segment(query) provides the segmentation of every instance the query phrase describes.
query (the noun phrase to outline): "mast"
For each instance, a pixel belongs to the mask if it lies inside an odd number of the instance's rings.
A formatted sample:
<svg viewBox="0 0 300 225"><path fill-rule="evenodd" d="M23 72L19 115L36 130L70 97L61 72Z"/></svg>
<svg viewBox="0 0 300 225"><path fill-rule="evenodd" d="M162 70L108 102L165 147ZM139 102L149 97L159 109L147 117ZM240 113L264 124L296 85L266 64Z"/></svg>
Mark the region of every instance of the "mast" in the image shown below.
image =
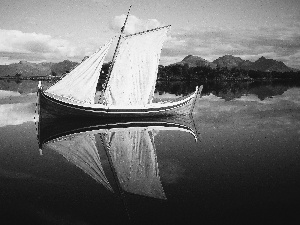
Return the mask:
<svg viewBox="0 0 300 225"><path fill-rule="evenodd" d="M118 39L118 40L115 51L114 52L113 59L112 57L112 62L109 68L108 75L106 79L104 85L103 83L103 88L102 93L100 99L103 99L103 96L105 91L107 87L108 82L110 78L113 67L115 60L119 47L122 35L123 35L125 28L125 26L127 22L131 8L132 5L130 5L126 18L124 24L121 29L121 33Z"/></svg>

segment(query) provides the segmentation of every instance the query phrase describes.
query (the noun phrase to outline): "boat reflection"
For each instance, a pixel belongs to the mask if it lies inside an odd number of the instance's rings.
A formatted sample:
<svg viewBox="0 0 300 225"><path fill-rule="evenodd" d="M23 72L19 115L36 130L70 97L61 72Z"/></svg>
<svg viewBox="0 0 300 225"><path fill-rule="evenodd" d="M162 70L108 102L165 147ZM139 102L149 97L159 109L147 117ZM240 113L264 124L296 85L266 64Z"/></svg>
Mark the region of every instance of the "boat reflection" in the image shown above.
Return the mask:
<svg viewBox="0 0 300 225"><path fill-rule="evenodd" d="M161 199L166 199L160 180L155 146L154 139L155 132L159 131L150 127L134 127L132 128L116 128L108 131L106 137L102 139L107 146L111 161L119 182L121 188L125 191L136 194Z"/></svg>
<svg viewBox="0 0 300 225"><path fill-rule="evenodd" d="M125 121L120 120L108 121L109 120L95 122L87 120L73 121L46 120L39 119L38 135L40 150L49 149L56 151L71 163L75 165L96 181L104 186L107 190L118 193L124 192L159 199L167 199L161 183L155 145L155 137L161 130L177 130L190 133L197 141L197 136L195 131L192 126L194 121L189 121L178 118L170 118L161 120L135 121L137 120ZM101 141L115 178L113 182L117 183L118 190L113 189L104 172L96 143L98 137Z"/></svg>
<svg viewBox="0 0 300 225"><path fill-rule="evenodd" d="M49 148L57 152L69 161L81 169L87 174L98 182L105 186L108 190L113 191L113 190L106 177L103 168L101 164L100 157L96 146L95 135L90 132L85 132L83 133L77 133L64 136L54 139L45 143L43 147Z"/></svg>

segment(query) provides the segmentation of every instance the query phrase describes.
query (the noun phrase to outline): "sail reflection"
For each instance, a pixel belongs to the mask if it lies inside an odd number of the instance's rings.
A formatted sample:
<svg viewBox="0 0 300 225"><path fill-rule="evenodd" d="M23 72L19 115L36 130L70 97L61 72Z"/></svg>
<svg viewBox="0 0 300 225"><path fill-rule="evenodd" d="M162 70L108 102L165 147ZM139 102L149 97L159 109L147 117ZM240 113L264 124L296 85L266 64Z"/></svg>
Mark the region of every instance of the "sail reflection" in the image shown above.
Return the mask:
<svg viewBox="0 0 300 225"><path fill-rule="evenodd" d="M95 137L93 133L85 132L87 133L74 134L66 136L61 137L48 142L44 145L54 150L63 156L69 161L81 169L87 174L95 180L105 186L108 190L113 191L113 190L106 177L102 166L96 145L95 141Z"/></svg>
<svg viewBox="0 0 300 225"><path fill-rule="evenodd" d="M140 128L111 129L108 133L107 138L109 153L119 181L121 188L130 193L151 197L161 199L166 199L166 197L160 180L154 140L155 129L147 128Z"/></svg>
<svg viewBox="0 0 300 225"><path fill-rule="evenodd" d="M114 182L118 184L120 191L143 196L159 199L167 199L160 179L158 163L155 144L155 136L162 130L178 130L191 133L196 138L194 130L182 121L178 122L171 121L151 121L137 121L99 122L95 125L93 122L81 123L77 126L74 122L67 123L54 121L43 124L41 120L39 124L39 140L41 149L45 148L54 150L60 154L71 163L75 165L99 183L103 185L109 191L114 191L104 172L99 154L96 142L97 134L102 143L110 165L116 179Z"/></svg>

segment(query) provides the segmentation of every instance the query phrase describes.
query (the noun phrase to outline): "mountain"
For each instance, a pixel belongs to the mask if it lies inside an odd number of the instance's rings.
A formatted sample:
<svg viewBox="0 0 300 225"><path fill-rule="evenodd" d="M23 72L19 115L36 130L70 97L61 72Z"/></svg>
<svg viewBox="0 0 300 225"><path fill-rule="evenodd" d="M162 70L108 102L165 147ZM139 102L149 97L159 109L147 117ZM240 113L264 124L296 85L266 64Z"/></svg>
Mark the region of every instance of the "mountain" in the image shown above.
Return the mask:
<svg viewBox="0 0 300 225"><path fill-rule="evenodd" d="M236 67L234 68L239 68L247 70L252 70L268 72L271 71L284 72L293 71L293 69L286 66L283 62L274 60L272 59L267 59L264 57L259 58L259 59L254 62L252 62L248 60L244 60L239 57L235 57L231 55L225 55L227 56L220 57L212 62L216 64L220 67L224 67L231 68Z"/></svg>
<svg viewBox="0 0 300 225"><path fill-rule="evenodd" d="M78 64L77 62L73 62L68 60L64 60L63 62L56 63L50 66L51 70L51 71L57 75L60 75L66 72L68 72L72 69L76 67Z"/></svg>
<svg viewBox="0 0 300 225"><path fill-rule="evenodd" d="M216 65L198 56L189 55L187 56L181 61L171 65L183 65L187 64L189 67L204 66L208 66L214 68L216 67Z"/></svg>
<svg viewBox="0 0 300 225"><path fill-rule="evenodd" d="M251 62L248 60L244 60L239 57L235 57L231 55L227 55L220 57L212 62L217 65L219 67L224 67L231 68L238 67L238 68L251 66L252 62Z"/></svg>
<svg viewBox="0 0 300 225"><path fill-rule="evenodd" d="M218 67L237 68L246 70L269 71L285 72L292 71L300 71L287 66L282 62L271 59L267 59L263 56L254 62L248 60L244 60L239 57L236 57L231 55L227 55L220 57L212 62L210 62L198 56L188 55L181 61L170 65L187 65L190 67L202 66L214 68ZM20 74L24 77L29 76L46 76L51 74L54 75L60 75L71 70L79 64L68 60L64 60L63 62L55 63L50 62L36 63L32 63L25 61L8 65L0 65L0 76L15 76L16 74Z"/></svg>
<svg viewBox="0 0 300 225"><path fill-rule="evenodd" d="M41 76L52 73L51 72L50 67L47 65L38 64L34 63L30 63L26 61L21 61L18 63L16 63L8 65L0 65L0 76L13 76L18 73L18 74L22 74L22 76Z"/></svg>
<svg viewBox="0 0 300 225"><path fill-rule="evenodd" d="M296 71L296 70L287 66L282 62L271 59L267 59L264 57L259 58L259 59L254 62L252 62L248 60L244 60L239 57L236 57L231 55L227 55L220 57L212 62L210 62L198 56L188 55L183 60L171 65L183 65L187 64L189 67L204 66L208 66L212 68L221 67L234 68L238 68L246 70L254 70L267 72L270 71L285 72L292 71Z"/></svg>
<svg viewBox="0 0 300 225"><path fill-rule="evenodd" d="M272 59L267 59L263 56L260 58L252 64L250 68L253 70L264 71L272 71L283 72L287 72L292 71L292 69L286 66L283 62L274 60Z"/></svg>
<svg viewBox="0 0 300 225"><path fill-rule="evenodd" d="M15 76L16 74L20 74L24 77L29 76L46 76L52 74L53 72L57 75L61 75L67 71L69 71L77 65L78 65L78 63L65 60L65 61L57 63L46 62L40 63L32 63L25 61L21 61L18 63L11 64L7 65L0 65L0 77L3 76Z"/></svg>

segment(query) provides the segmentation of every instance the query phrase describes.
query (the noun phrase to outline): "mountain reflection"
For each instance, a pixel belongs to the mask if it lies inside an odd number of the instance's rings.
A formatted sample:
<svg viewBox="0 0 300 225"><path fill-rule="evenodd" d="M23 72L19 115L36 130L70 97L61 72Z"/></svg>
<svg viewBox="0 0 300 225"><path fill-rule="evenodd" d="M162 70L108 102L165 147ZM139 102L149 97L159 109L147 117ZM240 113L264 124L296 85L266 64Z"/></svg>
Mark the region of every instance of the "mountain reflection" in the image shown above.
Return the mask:
<svg viewBox="0 0 300 225"><path fill-rule="evenodd" d="M76 126L73 121L69 123L47 122L45 127L42 120L40 121L39 128L39 135L40 147L42 151L51 149L62 155L65 159L79 168L92 178L102 185L108 190L116 193L120 192L120 190L114 190L111 185L105 174L98 151L102 151L96 146L96 138L100 139L103 148L107 156L109 163L111 169L115 175L115 180L111 183L117 183L119 188L124 192L159 199L167 199L160 179L158 163L155 144L155 136L162 130L177 130L191 133L196 139L196 134L192 128L181 122L153 121L134 121L118 123L113 122L93 124L93 122Z"/></svg>

